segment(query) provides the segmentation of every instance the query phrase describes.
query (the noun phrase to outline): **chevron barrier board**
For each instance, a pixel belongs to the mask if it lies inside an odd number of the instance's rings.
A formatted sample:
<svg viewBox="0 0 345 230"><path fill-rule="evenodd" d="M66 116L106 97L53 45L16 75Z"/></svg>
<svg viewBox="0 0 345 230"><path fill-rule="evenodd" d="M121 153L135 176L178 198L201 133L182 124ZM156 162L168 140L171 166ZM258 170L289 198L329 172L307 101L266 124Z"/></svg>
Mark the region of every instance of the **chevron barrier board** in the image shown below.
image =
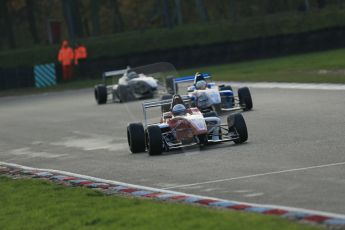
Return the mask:
<svg viewBox="0 0 345 230"><path fill-rule="evenodd" d="M53 63L48 64L36 65L34 68L35 84L36 88L40 88L52 86L56 85L56 77L55 64Z"/></svg>

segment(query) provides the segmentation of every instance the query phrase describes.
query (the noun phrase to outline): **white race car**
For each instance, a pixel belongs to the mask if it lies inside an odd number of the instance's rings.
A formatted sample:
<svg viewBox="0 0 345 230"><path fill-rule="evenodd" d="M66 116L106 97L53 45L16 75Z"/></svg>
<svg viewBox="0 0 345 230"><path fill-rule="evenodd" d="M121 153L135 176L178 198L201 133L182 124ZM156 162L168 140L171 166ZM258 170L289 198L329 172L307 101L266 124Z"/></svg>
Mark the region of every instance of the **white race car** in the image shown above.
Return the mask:
<svg viewBox="0 0 345 230"><path fill-rule="evenodd" d="M99 84L95 86L94 93L97 104L105 104L108 98L108 94L112 96L112 102L125 102L134 100L138 99L153 98L157 90L158 86L157 80L150 76L146 75L128 67L127 69L121 70L111 71L103 73L103 84ZM107 85L107 79L113 78L113 83L117 78L119 83L115 84L111 84ZM122 76L119 78L117 77Z"/></svg>
<svg viewBox="0 0 345 230"><path fill-rule="evenodd" d="M202 74L198 73L194 76L187 76L174 79L175 84L194 81L194 84L187 88L188 96L192 99L192 104L196 106L203 112L207 112L211 110L215 111L219 114L223 111L250 110L252 109L253 105L252 99L250 91L248 87L242 87L238 89L238 96L235 96L232 87L229 85L218 85L214 83L206 83L206 79L210 78L212 76L209 74ZM203 87L199 87L197 86L203 82ZM167 99L168 95L163 98Z"/></svg>

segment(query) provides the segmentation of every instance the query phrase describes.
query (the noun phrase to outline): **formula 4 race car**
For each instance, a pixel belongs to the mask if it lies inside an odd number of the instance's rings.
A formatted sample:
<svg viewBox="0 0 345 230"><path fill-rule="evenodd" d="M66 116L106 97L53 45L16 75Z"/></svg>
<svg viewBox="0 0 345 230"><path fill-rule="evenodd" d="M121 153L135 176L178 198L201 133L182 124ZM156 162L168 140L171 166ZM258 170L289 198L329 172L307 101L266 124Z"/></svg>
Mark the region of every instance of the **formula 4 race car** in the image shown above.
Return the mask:
<svg viewBox="0 0 345 230"><path fill-rule="evenodd" d="M253 105L252 99L250 91L248 87L242 87L238 89L238 95L236 96L231 86L229 85L217 85L214 83L207 83L206 79L212 78L210 74L197 73L195 76L187 76L174 79L175 84L194 81L193 85L192 85L187 88L187 92L192 101L192 104L197 107L203 112L207 112L211 110L215 111L218 115L223 111L231 111L242 110L246 111L252 109ZM164 95L163 99L167 99L170 96ZM164 110L167 108L165 106Z"/></svg>
<svg viewBox="0 0 345 230"><path fill-rule="evenodd" d="M127 136L129 147L132 153L136 153L148 151L149 155L160 155L164 152L189 146L198 145L202 147L211 143L218 143L232 141L238 144L247 141L248 137L246 124L243 117L240 113L232 114L227 117L227 124L222 124L220 119L215 112L210 112L203 115L197 107L189 107L191 101L189 97L182 97L179 95L174 95L172 100L166 100L146 102L142 103L144 115L144 125L141 123L130 123L127 127ZM160 122L148 124L147 119L147 109L161 106L164 105L169 105L173 108L171 110L162 114Z"/></svg>
<svg viewBox="0 0 345 230"><path fill-rule="evenodd" d="M174 79L179 75L174 67L171 63L161 62L134 68L127 67L127 69L111 71L103 73L102 80L103 78L103 83L95 86L94 91L95 99L98 104L104 104L108 101L108 97L111 96L113 102L124 102L142 99L148 99L160 94L174 94L174 89L178 88L174 85ZM107 85L109 79L112 79L112 83Z"/></svg>
<svg viewBox="0 0 345 230"><path fill-rule="evenodd" d="M97 104L105 104L108 98L108 94L112 96L112 102L125 102L134 100L138 99L153 98L158 86L157 80L152 77L146 75L141 73L137 73L135 70L128 67L127 69L121 70L112 71L103 73L103 84L99 84L95 86L94 93ZM107 79L113 78L113 83L118 79L118 83L114 84L107 85ZM122 76L119 78L117 77Z"/></svg>

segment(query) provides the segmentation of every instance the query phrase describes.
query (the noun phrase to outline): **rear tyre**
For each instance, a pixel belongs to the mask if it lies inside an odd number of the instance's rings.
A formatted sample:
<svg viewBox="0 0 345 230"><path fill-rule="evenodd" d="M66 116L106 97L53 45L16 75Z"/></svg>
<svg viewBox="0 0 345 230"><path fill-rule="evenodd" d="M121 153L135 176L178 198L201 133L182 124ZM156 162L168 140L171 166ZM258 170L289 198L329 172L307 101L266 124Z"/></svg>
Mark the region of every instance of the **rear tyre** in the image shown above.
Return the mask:
<svg viewBox="0 0 345 230"><path fill-rule="evenodd" d="M107 89L105 85L96 85L94 91L95 99L97 103L97 104L101 105L99 104L105 104L107 101Z"/></svg>
<svg viewBox="0 0 345 230"><path fill-rule="evenodd" d="M233 132L238 134L238 139L236 139L233 141L237 144L243 143L243 142L247 141L248 137L247 127L244 119L242 115L243 114L238 113L237 114L233 114L229 115L227 119L229 132Z"/></svg>
<svg viewBox="0 0 345 230"><path fill-rule="evenodd" d="M166 104L168 105L162 105L161 108L161 112L164 113L170 111L170 104ZM163 95L161 99L162 100L167 100L172 99L173 95L167 94L168 95Z"/></svg>
<svg viewBox="0 0 345 230"><path fill-rule="evenodd" d="M132 153L137 153L144 152L145 150L145 137L144 128L142 124L143 123L132 123L127 126L127 134L128 144Z"/></svg>
<svg viewBox="0 0 345 230"><path fill-rule="evenodd" d="M154 125L148 127L146 133L146 142L148 150L149 155L153 156L156 155L161 155L162 153L162 136L161 131L159 126Z"/></svg>
<svg viewBox="0 0 345 230"><path fill-rule="evenodd" d="M252 98L251 95L250 91L248 87L243 87L238 89L238 95L241 107L243 104L244 106L243 110L246 111L251 110L253 106Z"/></svg>

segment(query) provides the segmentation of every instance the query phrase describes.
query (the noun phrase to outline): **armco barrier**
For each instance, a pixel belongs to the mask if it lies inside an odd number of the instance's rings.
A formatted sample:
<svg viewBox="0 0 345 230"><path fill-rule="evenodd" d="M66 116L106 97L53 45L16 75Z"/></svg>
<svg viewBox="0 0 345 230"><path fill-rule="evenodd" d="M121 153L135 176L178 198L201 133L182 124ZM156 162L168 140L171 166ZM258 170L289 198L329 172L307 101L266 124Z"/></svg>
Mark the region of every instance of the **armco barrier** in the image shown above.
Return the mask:
<svg viewBox="0 0 345 230"><path fill-rule="evenodd" d="M0 68L0 90L12 89L21 88L34 87L35 85L34 76L32 67L18 67L16 68L5 68L7 69Z"/></svg>

